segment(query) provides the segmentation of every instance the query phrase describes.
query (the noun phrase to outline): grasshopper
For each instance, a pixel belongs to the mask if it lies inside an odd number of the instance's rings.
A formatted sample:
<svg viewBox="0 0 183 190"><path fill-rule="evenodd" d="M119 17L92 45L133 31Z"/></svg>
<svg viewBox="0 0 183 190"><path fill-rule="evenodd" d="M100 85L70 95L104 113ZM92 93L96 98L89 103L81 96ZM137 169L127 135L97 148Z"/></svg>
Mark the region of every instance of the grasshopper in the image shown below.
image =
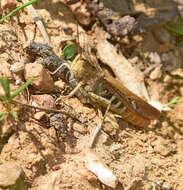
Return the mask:
<svg viewBox="0 0 183 190"><path fill-rule="evenodd" d="M107 109L109 105L109 110L121 116L125 120L133 125L141 127L145 127L150 124L150 120L158 119L160 116L160 112L155 108L150 105L142 99L126 88L118 79L114 77L103 67L98 63L96 58L92 56L90 52L83 55L78 56L72 64L68 66L67 62L59 58L53 51L51 47L47 45L33 43L26 47L26 50L29 55L33 55L33 57L40 57L42 58L39 62L49 69L51 71L58 70L57 74L67 79L67 80L74 90L73 90L82 102L96 104L106 109ZM63 72L64 68L68 72L64 72L64 77ZM61 69L59 71L58 69L59 64Z"/></svg>
<svg viewBox="0 0 183 190"><path fill-rule="evenodd" d="M158 119L160 116L160 112L142 99L126 88L118 79L114 77L104 68L100 66L100 65L94 57L91 58L91 52L89 56L86 52L84 57L83 55L80 59L74 61L70 68L70 74L72 81L75 80L78 82L81 81L81 88L78 88L81 94L85 94L89 100L97 104L106 109L109 105L109 109L116 114L120 115L123 119L132 124L141 127L145 127L150 124L150 120ZM90 58L87 57L90 56Z"/></svg>

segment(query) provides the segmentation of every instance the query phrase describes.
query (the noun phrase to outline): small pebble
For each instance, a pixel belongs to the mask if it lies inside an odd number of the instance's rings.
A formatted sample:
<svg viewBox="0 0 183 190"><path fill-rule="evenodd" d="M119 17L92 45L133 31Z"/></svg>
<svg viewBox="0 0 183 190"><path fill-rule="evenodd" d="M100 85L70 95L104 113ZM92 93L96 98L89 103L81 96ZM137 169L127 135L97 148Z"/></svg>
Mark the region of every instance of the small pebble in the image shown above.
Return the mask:
<svg viewBox="0 0 183 190"><path fill-rule="evenodd" d="M161 65L157 66L150 74L150 79L155 80L161 78L162 74L161 67Z"/></svg>
<svg viewBox="0 0 183 190"><path fill-rule="evenodd" d="M167 121L163 121L162 124L163 127L168 127L169 125Z"/></svg>
<svg viewBox="0 0 183 190"><path fill-rule="evenodd" d="M25 67L24 63L20 62L15 62L12 66L11 64L10 70L14 73L19 73L24 71L24 67Z"/></svg>
<svg viewBox="0 0 183 190"><path fill-rule="evenodd" d="M39 106L49 109L55 108L56 104L55 106L55 101L53 97L51 95L45 94L41 94L43 95L32 95L31 97L34 102Z"/></svg>
<svg viewBox="0 0 183 190"><path fill-rule="evenodd" d="M172 153L176 153L174 152L176 151L173 146L170 142L165 140L161 138L159 138L159 139L153 142L152 145L154 146L154 150L157 154L158 153L163 156L168 156Z"/></svg>
<svg viewBox="0 0 183 190"><path fill-rule="evenodd" d="M17 181L21 179L22 180L23 180L23 176L24 176L22 168L16 164L12 162L7 162L0 165L0 187L4 188L8 188L9 186L16 185Z"/></svg>
<svg viewBox="0 0 183 190"><path fill-rule="evenodd" d="M34 114L34 118L39 121L45 116L45 112L37 112Z"/></svg>
<svg viewBox="0 0 183 190"><path fill-rule="evenodd" d="M172 77L168 75L165 75L164 79L162 80L166 83L171 83L172 81Z"/></svg>
<svg viewBox="0 0 183 190"><path fill-rule="evenodd" d="M159 54L157 52L153 52L149 54L149 58L151 63L155 63L160 64L161 63L161 59Z"/></svg>
<svg viewBox="0 0 183 190"><path fill-rule="evenodd" d="M37 89L44 92L48 92L53 91L54 87L54 82L48 70L43 67L43 65L36 63L32 63L30 64L26 64L25 66L25 70L24 75L26 80L27 80L31 77L34 77L34 79L32 83L32 87L33 86Z"/></svg>
<svg viewBox="0 0 183 190"><path fill-rule="evenodd" d="M15 8L17 3L15 0L2 0L0 1L1 5L2 10L3 9L9 8L12 9L10 8Z"/></svg>
<svg viewBox="0 0 183 190"><path fill-rule="evenodd" d="M172 190L172 186L168 183L165 182L162 186L162 190Z"/></svg>
<svg viewBox="0 0 183 190"><path fill-rule="evenodd" d="M10 70L10 65L5 61L1 61L0 68L0 77L5 76L9 78L13 78L12 77Z"/></svg>

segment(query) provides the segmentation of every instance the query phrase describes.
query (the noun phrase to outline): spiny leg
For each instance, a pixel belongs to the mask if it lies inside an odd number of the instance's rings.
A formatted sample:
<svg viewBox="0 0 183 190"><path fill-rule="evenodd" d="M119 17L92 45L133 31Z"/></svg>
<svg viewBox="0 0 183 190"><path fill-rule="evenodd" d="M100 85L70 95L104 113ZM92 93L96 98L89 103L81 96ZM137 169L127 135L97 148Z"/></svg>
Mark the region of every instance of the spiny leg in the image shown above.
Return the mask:
<svg viewBox="0 0 183 190"><path fill-rule="evenodd" d="M80 88L82 87L83 83L81 80L77 85L66 97L69 98L73 97Z"/></svg>
<svg viewBox="0 0 183 190"><path fill-rule="evenodd" d="M102 116L102 114L100 110L98 109L99 118L101 119L101 120L98 126L96 126L96 127L93 131L90 137L89 148L93 148L95 142L97 137L98 137L99 134L102 128L102 126L106 117L107 114L110 108L111 104L112 100L113 102L113 97L112 97L109 104L107 106L106 110L104 114L104 116Z"/></svg>
<svg viewBox="0 0 183 190"><path fill-rule="evenodd" d="M58 102L63 101L63 99L70 98L74 96L76 94L83 84L82 82L79 82L77 85L68 95L64 96L60 96L56 101L56 103L60 103Z"/></svg>
<svg viewBox="0 0 183 190"><path fill-rule="evenodd" d="M51 72L51 75L53 75L57 73L58 71L62 72L66 69L69 69L70 71L70 67L68 63L66 62L62 64L61 64L55 71Z"/></svg>

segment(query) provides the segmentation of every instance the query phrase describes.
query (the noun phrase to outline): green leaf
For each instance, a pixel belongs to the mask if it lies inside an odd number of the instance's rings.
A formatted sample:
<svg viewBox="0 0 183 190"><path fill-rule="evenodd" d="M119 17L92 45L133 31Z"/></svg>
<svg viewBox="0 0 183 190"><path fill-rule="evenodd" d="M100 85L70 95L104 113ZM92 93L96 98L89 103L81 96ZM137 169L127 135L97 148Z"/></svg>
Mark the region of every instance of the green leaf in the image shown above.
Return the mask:
<svg viewBox="0 0 183 190"><path fill-rule="evenodd" d="M0 121L4 120L6 118L6 114L2 112L0 112Z"/></svg>
<svg viewBox="0 0 183 190"><path fill-rule="evenodd" d="M0 96L0 101L6 101L6 97L3 95Z"/></svg>
<svg viewBox="0 0 183 190"><path fill-rule="evenodd" d="M1 77L0 79L0 83L2 87L4 92L4 97L3 95L4 99L5 100L9 100L10 98L10 80L6 77Z"/></svg>
<svg viewBox="0 0 183 190"><path fill-rule="evenodd" d="M170 31L180 35L183 35L183 24L168 24L170 25L166 25L165 28Z"/></svg>
<svg viewBox="0 0 183 190"><path fill-rule="evenodd" d="M63 50L63 55L66 60L73 59L77 52L77 47L75 43L71 43L67 45L66 45Z"/></svg>
<svg viewBox="0 0 183 190"><path fill-rule="evenodd" d="M10 112L14 119L18 119L18 115L16 111L17 110L13 110Z"/></svg>
<svg viewBox="0 0 183 190"><path fill-rule="evenodd" d="M12 93L10 97L11 100L17 96L18 95L29 86L32 82L34 78L35 77L32 77L30 78L21 86Z"/></svg>
<svg viewBox="0 0 183 190"><path fill-rule="evenodd" d="M170 107L175 107L175 106L178 102L179 104L180 98L179 96L175 97L171 100L171 101L164 105Z"/></svg>

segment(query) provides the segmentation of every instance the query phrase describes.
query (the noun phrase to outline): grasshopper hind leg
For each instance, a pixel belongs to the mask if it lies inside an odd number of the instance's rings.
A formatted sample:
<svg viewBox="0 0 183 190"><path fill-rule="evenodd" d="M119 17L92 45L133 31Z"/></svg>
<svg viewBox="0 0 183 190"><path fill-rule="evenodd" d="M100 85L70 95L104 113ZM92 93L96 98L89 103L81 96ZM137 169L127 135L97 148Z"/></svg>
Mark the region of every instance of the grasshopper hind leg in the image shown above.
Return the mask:
<svg viewBox="0 0 183 190"><path fill-rule="evenodd" d="M79 82L75 88L65 97L70 98L72 97L76 94L83 84L83 82Z"/></svg>

